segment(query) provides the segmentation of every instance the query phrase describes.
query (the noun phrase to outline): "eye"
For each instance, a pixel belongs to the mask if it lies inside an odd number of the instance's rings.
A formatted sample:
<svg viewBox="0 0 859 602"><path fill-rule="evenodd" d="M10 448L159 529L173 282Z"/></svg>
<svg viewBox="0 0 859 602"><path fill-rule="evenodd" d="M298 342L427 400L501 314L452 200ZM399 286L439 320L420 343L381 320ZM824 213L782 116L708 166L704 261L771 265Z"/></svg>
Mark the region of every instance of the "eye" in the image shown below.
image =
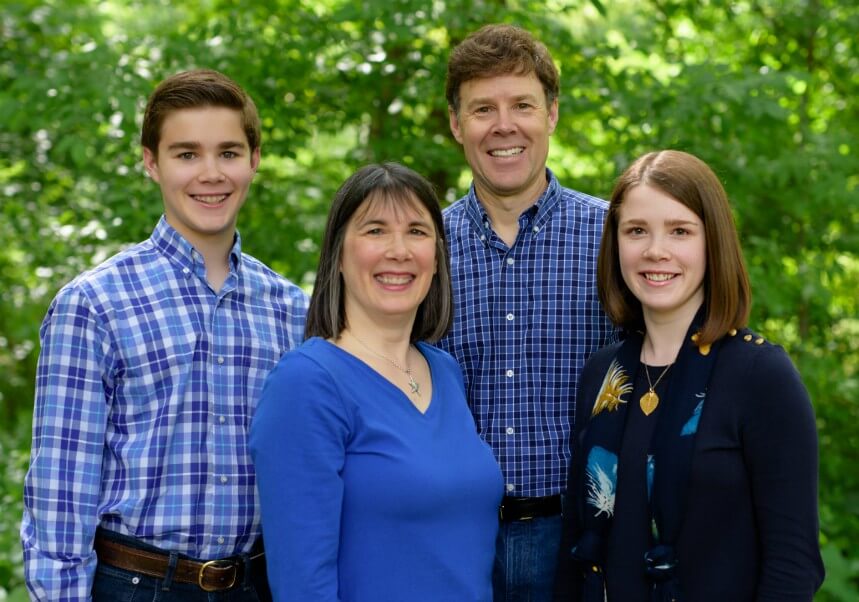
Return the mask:
<svg viewBox="0 0 859 602"><path fill-rule="evenodd" d="M633 236L639 236L644 234L645 232L644 228L637 226L633 226L626 229L626 234Z"/></svg>
<svg viewBox="0 0 859 602"><path fill-rule="evenodd" d="M490 106L481 106L476 108L474 112L479 115L484 115L489 113L492 109Z"/></svg>
<svg viewBox="0 0 859 602"><path fill-rule="evenodd" d="M421 228L415 227L410 229L410 234L424 237L429 236L429 233L425 230Z"/></svg>
<svg viewBox="0 0 859 602"><path fill-rule="evenodd" d="M533 105L523 102L517 104L516 107L517 110L525 111L533 108Z"/></svg>
<svg viewBox="0 0 859 602"><path fill-rule="evenodd" d="M188 151L186 152L178 153L177 158L184 160L190 160L196 157L195 153Z"/></svg>
<svg viewBox="0 0 859 602"><path fill-rule="evenodd" d="M223 157L227 159L231 159L239 157L238 153L234 151L224 151L222 154Z"/></svg>

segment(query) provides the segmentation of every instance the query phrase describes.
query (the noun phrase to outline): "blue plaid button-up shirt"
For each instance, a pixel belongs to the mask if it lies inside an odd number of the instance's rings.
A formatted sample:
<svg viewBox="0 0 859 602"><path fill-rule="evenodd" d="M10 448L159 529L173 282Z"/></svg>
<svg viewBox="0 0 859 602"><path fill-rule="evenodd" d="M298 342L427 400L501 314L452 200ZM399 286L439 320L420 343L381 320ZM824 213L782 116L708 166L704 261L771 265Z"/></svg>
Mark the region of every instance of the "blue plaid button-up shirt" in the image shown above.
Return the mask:
<svg viewBox="0 0 859 602"><path fill-rule="evenodd" d="M607 207L605 201L562 187L547 168L548 187L539 200L519 217L519 234L510 248L494 232L472 184L469 194L445 210L445 224L451 258L455 314L453 328L438 345L455 356L463 368L467 395L480 435L490 444L504 473L506 495L524 497L546 496L562 492L566 486L578 378L585 361L593 351L616 339L616 332L599 305L596 287L596 260Z"/></svg>
<svg viewBox="0 0 859 602"><path fill-rule="evenodd" d="M41 350L37 372L31 465L25 480L25 510L21 529L27 585L36 600L89 600L96 562L92 541L98 526L140 538L143 542L198 558L219 558L249 551L260 532L255 476L247 445L248 430L264 379L283 353L302 341L307 299L303 291L248 255L242 254L238 235L230 256L230 272L219 293L208 286L202 256L162 218L150 238L74 279L57 294L41 327Z"/></svg>

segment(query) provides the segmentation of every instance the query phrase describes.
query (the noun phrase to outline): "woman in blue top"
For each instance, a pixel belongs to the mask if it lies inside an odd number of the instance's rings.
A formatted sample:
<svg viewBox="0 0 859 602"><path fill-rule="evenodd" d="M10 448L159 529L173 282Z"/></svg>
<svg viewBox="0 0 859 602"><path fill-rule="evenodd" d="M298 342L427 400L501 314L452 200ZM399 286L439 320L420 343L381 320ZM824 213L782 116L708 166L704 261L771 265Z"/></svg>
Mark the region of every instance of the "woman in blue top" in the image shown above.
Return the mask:
<svg viewBox="0 0 859 602"><path fill-rule="evenodd" d="M500 471L488 446L479 438L466 403L461 370L451 356L427 343L442 336L451 323L451 287L441 211L432 188L424 178L398 163L365 166L343 183L330 209L303 345L284 356L267 380L251 429L250 445L257 473L270 584L276 601L452 601L491 600L491 572L503 484Z"/></svg>

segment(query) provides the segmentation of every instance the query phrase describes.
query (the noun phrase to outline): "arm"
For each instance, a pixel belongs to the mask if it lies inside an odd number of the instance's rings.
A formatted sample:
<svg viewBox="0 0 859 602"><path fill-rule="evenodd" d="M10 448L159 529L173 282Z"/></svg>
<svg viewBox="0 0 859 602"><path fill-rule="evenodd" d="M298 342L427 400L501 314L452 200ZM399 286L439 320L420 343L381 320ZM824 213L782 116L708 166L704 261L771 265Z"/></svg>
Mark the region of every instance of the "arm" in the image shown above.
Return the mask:
<svg viewBox="0 0 859 602"><path fill-rule="evenodd" d="M341 513L344 486L341 474L345 461L346 446L350 431L349 418L331 377L324 369L299 352L292 352L283 358L267 379L250 431L250 447L256 470L261 504L261 516L270 584L275 599L286 602L312 600L323 602L338 600L338 561Z"/></svg>
<svg viewBox="0 0 859 602"><path fill-rule="evenodd" d="M607 367L617 351L617 345L611 345L600 349L590 357L583 368L578 387L575 416L571 439L571 459L566 490L563 501L563 527L555 585L554 600L559 601L572 602L580 599L582 583L581 569L573 559L570 552L574 543L580 535L579 512L579 492L578 485L581 481L582 464L580 458L582 432L589 420L593 405Z"/></svg>
<svg viewBox="0 0 859 602"><path fill-rule="evenodd" d="M21 529L26 582L33 600L72 601L89 600L96 563L93 540L99 520L98 506L102 477L101 470L108 406L105 389L105 378L109 352L108 336L84 295L73 289L66 289L59 294L49 310L41 329L41 349L37 370L31 461L24 485L24 514Z"/></svg>
<svg viewBox="0 0 859 602"><path fill-rule="evenodd" d="M752 372L751 397L747 400L742 433L744 459L749 473L762 553L760 573L756 601L810 601L823 580L823 568L819 551L817 493L818 469L818 447L814 414L807 392L790 360L779 346L762 349Z"/></svg>

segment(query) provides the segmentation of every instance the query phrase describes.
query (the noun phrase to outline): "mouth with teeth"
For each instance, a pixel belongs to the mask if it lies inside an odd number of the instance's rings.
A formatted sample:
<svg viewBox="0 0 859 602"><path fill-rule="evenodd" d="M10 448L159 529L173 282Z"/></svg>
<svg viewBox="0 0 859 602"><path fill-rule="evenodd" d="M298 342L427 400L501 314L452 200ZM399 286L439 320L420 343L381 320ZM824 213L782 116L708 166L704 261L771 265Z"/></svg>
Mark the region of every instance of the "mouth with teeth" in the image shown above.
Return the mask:
<svg viewBox="0 0 859 602"><path fill-rule="evenodd" d="M523 147L512 147L514 148L502 149L497 149L489 151L489 154L494 157L510 157L518 155L524 152L525 148Z"/></svg>
<svg viewBox="0 0 859 602"><path fill-rule="evenodd" d="M644 273L643 275L646 280L653 282L666 282L672 279L677 275L669 273Z"/></svg>
<svg viewBox="0 0 859 602"><path fill-rule="evenodd" d="M229 194L193 194L189 195L192 199L203 204L212 206L219 205L229 197Z"/></svg>
<svg viewBox="0 0 859 602"><path fill-rule="evenodd" d="M379 283L388 286L403 286L410 283L414 280L414 276L410 274L377 274L375 278Z"/></svg>

